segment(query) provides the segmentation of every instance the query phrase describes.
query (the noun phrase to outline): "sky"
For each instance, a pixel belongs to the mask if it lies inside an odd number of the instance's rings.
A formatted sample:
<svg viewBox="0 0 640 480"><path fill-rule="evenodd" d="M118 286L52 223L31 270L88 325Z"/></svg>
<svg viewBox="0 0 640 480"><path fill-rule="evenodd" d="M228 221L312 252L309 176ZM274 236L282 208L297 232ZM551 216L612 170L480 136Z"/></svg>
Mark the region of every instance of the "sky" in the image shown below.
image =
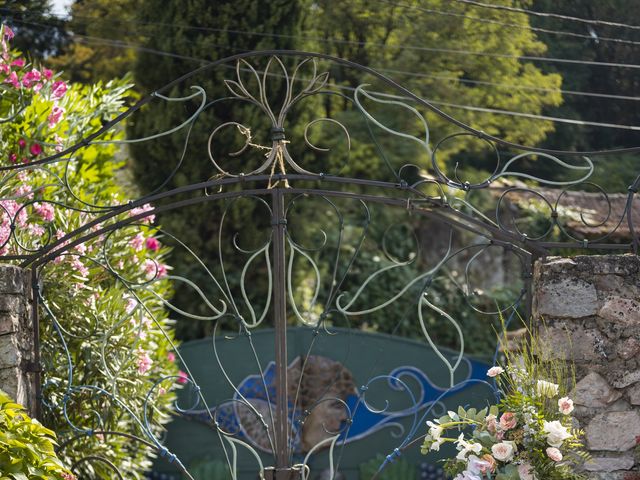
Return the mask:
<svg viewBox="0 0 640 480"><path fill-rule="evenodd" d="M51 0L51 4L53 8L52 10L55 15L64 15L67 13L67 9L71 4L74 0Z"/></svg>

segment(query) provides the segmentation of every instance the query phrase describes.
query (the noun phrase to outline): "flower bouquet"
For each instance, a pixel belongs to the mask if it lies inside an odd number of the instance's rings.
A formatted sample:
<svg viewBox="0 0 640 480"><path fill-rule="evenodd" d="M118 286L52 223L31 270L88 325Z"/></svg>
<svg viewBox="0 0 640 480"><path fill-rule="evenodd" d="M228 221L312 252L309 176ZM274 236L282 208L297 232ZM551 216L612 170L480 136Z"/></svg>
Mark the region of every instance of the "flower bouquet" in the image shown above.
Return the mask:
<svg viewBox="0 0 640 480"><path fill-rule="evenodd" d="M586 478L577 471L581 464L589 458L580 440L584 432L574 428L574 421L571 415L574 409L573 402L567 395L567 386L571 385L572 369L563 362L544 362L538 348L539 343L532 337L517 354L507 352L503 366L495 366L488 370L487 375L495 380L501 400L498 404L481 409L459 407L457 412L450 411L443 417L427 422L428 432L422 446L422 454L440 450L440 446L448 443L455 444L457 455L444 461L446 472L456 480L574 480Z"/></svg>

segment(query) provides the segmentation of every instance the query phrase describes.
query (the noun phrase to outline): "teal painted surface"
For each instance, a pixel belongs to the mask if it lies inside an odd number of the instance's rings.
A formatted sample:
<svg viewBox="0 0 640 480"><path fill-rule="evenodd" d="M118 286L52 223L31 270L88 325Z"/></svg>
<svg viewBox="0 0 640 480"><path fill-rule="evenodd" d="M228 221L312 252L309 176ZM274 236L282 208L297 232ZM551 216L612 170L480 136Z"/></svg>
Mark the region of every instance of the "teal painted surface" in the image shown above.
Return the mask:
<svg viewBox="0 0 640 480"><path fill-rule="evenodd" d="M358 389L370 379L379 375L387 375L397 367L414 366L425 372L434 384L444 389L448 388L449 374L442 362L428 346L412 340L351 330L334 329L335 335L320 334L316 336L311 354L330 358L339 362L350 371ZM216 337L216 347L222 364L235 386L249 376L259 374L273 358L274 350L273 329L254 331L252 338L261 367L257 365L246 337L233 338ZM179 457L187 467L212 459L225 460L218 435L213 429L194 419L179 418L169 423L166 446ZM333 456L340 461L340 471L346 474L349 480L358 479L358 471L361 464L370 460L378 454L390 454L399 445L411 426L414 416L399 419L397 427L386 427L359 440L337 446ZM183 344L180 350L211 407L233 398L234 390L225 378L216 360L211 338ZM372 407L383 408L387 399L391 410L400 410L412 406L408 393L392 389L385 380L372 384L366 394L367 401ZM447 407L453 408L459 405L484 406L494 397L487 386L475 385L450 395L444 402ZM315 335L311 328L293 328L288 333L288 353L290 362L307 354ZM249 452L239 451L240 480L256 479L258 469L256 461ZM419 452L420 440L402 455L411 462L436 461L436 456L423 457ZM328 450L313 456L309 464L315 473L328 465ZM468 364L463 363L456 373L456 381L464 380L469 374ZM161 460L157 460L154 471L172 473L171 467ZM184 390L178 404L183 408L189 408L193 402ZM419 382L402 377L414 393L419 391ZM261 456L265 466L273 465L272 455L262 452ZM488 365L475 362L476 371L486 371ZM417 436L423 435L426 431L423 421L418 428ZM294 463L302 462L303 454L293 458ZM447 352L452 359L457 352Z"/></svg>

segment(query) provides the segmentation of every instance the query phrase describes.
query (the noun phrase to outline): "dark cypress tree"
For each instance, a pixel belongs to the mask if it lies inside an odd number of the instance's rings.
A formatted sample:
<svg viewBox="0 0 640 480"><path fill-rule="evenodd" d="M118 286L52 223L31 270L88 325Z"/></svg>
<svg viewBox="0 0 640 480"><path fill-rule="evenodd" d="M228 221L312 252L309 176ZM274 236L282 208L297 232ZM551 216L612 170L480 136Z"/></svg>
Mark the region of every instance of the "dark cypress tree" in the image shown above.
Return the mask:
<svg viewBox="0 0 640 480"><path fill-rule="evenodd" d="M281 0L265 2L246 0L196 0L188 2L166 2L162 0L144 0L139 17L156 27L147 42L147 47L182 57L139 52L134 72L138 91L149 92L198 67L202 61L212 61L243 51L270 49L292 49L302 13L301 0ZM193 126L182 163L177 172L163 188L168 189L207 180L218 173L207 157L207 144L209 136L214 129L225 122L238 121L250 127L256 143L269 146L270 124L257 110L239 102L220 102L203 111ZM159 220L169 233L178 235L217 275L221 274L218 253L217 234L224 206L217 202L207 202L190 208L165 212ZM133 146L133 172L140 187L146 194L162 184L181 159L186 139L186 129L171 135ZM230 284L237 284L237 279L247 258L234 247L231 240L237 232L241 248L250 248L265 240L262 225L268 218L259 202L241 200L228 212L229 226L221 246L225 260L225 270L230 277ZM187 103L154 102L129 123L129 136L134 139L167 130L183 122L200 102L199 98ZM230 96L223 79L234 79L234 69L221 67L208 70L166 92L167 96L178 97L193 94L193 84L204 88L209 100ZM183 248L176 247L170 263L176 267L173 274L187 277L205 289L210 298L220 298L204 270L193 261ZM190 287L177 282L174 300L179 307L190 312L203 314L206 309ZM183 338L194 338L209 333L214 326L210 323L185 322L178 323L178 335ZM266 281L266 273L259 269L248 273L248 284L256 287ZM229 129L220 136L222 145L238 145L238 131ZM235 172L245 170L239 163L264 161L263 152L257 151L252 160L238 159ZM265 297L266 289L256 288L248 294ZM283 93L276 78L272 97ZM243 34L248 31L262 33L258 35Z"/></svg>

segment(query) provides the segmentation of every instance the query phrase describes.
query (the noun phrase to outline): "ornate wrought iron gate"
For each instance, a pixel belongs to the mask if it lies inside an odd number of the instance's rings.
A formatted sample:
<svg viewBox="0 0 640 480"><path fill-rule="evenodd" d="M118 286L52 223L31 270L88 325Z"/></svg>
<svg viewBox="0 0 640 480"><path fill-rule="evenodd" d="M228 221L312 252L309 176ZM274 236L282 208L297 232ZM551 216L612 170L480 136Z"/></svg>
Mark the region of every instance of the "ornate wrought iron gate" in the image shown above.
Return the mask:
<svg viewBox="0 0 640 480"><path fill-rule="evenodd" d="M379 412L392 407L376 407L367 401L367 390L380 385L403 394L409 403L400 407L412 419L410 427L381 463L381 469L416 442L425 419L443 406L442 400L471 384L492 386L472 375L472 368L464 356L464 331L433 294L433 284L444 275L478 318L525 309L529 300L532 260L557 249L612 249L637 252L639 239L634 227L634 196L640 183L638 176L626 195L610 197L587 181L596 167L588 155L604 153L551 151L513 144L466 126L372 69L324 55L295 52L252 52L217 61L175 81L141 101L74 146L29 165L4 168L5 172L64 169L50 197L36 201L84 211L83 221L56 236L54 232L27 244L17 222L18 213L11 212L12 236L4 243L15 247L5 257L33 270L34 321L51 325L58 351L45 351L44 407L65 413L67 403L102 396L134 419L135 431L103 431L103 412L97 412L86 425L72 425L62 449L91 436L122 435L156 450L189 478L188 468L165 447L149 413L164 377L149 382L149 395L136 407L121 404L115 385L84 385L77 377L65 339L78 334L61 329L45 287L47 265L66 255L82 256L84 243L101 239L103 247L92 256L104 273L119 281L142 311L149 286L165 275L159 262L147 263L146 281L128 280L111 260L110 240L124 231L145 231L151 217L177 208L191 216L199 205L212 206L218 225L216 266L207 265L173 232L164 232L167 242L188 252L207 282L195 282L178 276L173 280L189 285L207 313L186 312L164 299L165 304L182 317L232 325L245 341L248 361L254 363L261 403L247 399L226 373L216 350L217 329L213 336L213 353L233 392L231 404L211 406L186 364L184 380L196 401L180 413L201 412L217 434L234 479L238 446L248 449L256 461L256 471L267 478L310 478L310 458L323 447L336 454L336 468L357 412ZM400 374L388 375L377 372L353 392L356 404L348 404L345 396L320 394L305 411L299 411L300 388L317 338L329 339L354 322L364 322L400 302L409 312L405 318L423 337L448 378L435 397L420 403L417 387ZM73 189L73 173L84 149L101 142L148 145L174 135L185 135L184 150L189 152L189 132L209 109L236 103L255 108L247 117L211 126L206 148L211 172L195 183L167 188L180 170L184 155L164 182L148 194L126 204L96 206ZM185 122L146 138L116 142L105 137L124 121L139 121L151 101L188 106ZM330 404L345 411L337 430L326 429L315 444L299 447L301 426L320 405ZM463 166L455 162L458 151L471 149L474 142L484 143L495 156L495 165L482 181L465 181ZM249 202L254 216L246 219L254 234L268 232L250 247L241 246L237 233L225 231L227 217L243 214L238 202ZM274 330L274 368L269 372L252 343L252 332L271 320ZM291 326L304 326L312 338L297 370L292 370L286 335ZM262 445L236 418L235 430L226 429L222 415L230 412L251 417L261 430ZM430 331L437 320L448 324L457 353L440 348ZM229 96L211 99L197 81L224 75ZM565 180L538 178L531 172L543 161L577 175ZM108 464L99 453L77 461L78 470L93 462L104 463L118 478L129 478L119 465ZM58 361L68 364L68 378L55 382L47 377L47 364ZM224 240L245 260L226 269ZM433 146L428 133L432 121L446 134ZM374 238L379 254L361 259L368 238ZM493 308L490 293L509 293ZM360 81L355 87L342 80L355 73ZM589 211L583 211L577 199L587 198ZM508 289L493 289L497 277ZM591 189L575 197L571 189ZM278 103L269 96L273 90L279 93ZM233 151L225 156L219 152L224 146ZM301 225L315 231L295 232ZM177 96L189 86L192 94ZM228 145L240 138L237 148ZM102 333L107 344L111 333Z"/></svg>

